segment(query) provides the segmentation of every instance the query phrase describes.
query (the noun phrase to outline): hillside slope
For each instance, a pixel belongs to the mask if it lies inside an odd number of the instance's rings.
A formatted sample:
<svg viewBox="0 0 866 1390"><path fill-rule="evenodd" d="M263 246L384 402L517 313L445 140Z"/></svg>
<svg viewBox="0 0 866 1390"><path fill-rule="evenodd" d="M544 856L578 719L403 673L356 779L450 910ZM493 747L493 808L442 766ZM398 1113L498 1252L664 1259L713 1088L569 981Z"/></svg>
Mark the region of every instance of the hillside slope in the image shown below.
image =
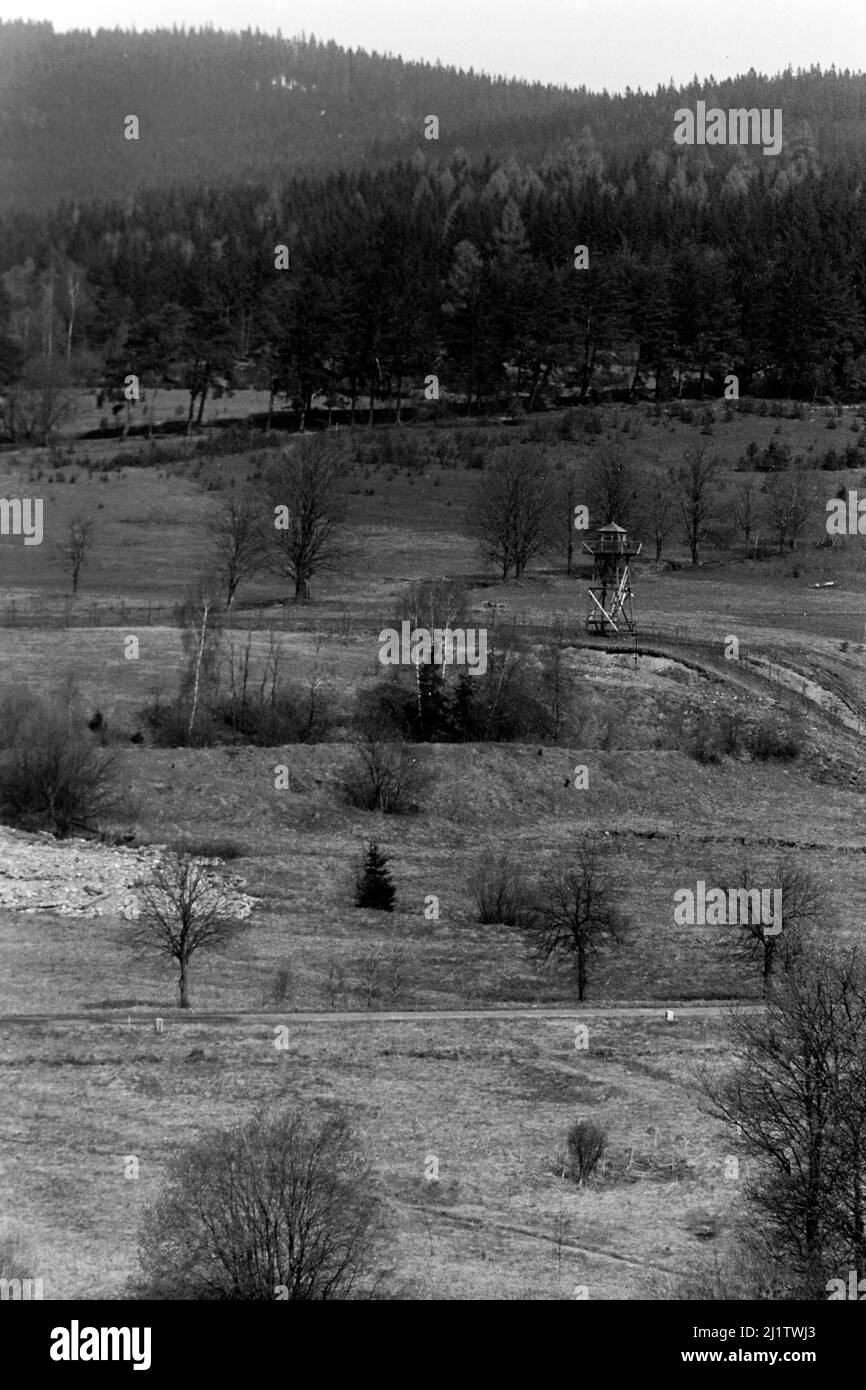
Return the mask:
<svg viewBox="0 0 866 1390"><path fill-rule="evenodd" d="M783 108L787 140L807 122L822 158L863 145L866 128L866 78L849 73L788 72L771 79L752 73L740 78L621 96L534 84L341 48L336 43L209 30L54 32L50 23L0 23L0 190L6 207L45 209L62 199L121 198L143 188L249 179L270 182L290 174L400 158L432 149L424 137L424 117L434 113L440 120L439 149L447 153L460 146L471 156L513 157L535 162L582 136L587 126L605 159L671 145L674 109L704 96L710 104ZM140 139L124 139L124 118L131 113L139 116Z"/></svg>

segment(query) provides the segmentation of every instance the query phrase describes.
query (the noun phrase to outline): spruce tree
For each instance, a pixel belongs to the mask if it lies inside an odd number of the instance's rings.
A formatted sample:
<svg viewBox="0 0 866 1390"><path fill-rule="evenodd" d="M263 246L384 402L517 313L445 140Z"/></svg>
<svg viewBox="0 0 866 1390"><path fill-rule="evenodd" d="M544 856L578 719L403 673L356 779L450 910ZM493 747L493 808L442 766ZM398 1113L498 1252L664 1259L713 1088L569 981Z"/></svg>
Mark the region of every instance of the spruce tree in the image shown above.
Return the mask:
<svg viewBox="0 0 866 1390"><path fill-rule="evenodd" d="M371 842L359 868L356 881L355 906L392 911L396 891L390 872L387 867L388 859L380 850L376 842Z"/></svg>

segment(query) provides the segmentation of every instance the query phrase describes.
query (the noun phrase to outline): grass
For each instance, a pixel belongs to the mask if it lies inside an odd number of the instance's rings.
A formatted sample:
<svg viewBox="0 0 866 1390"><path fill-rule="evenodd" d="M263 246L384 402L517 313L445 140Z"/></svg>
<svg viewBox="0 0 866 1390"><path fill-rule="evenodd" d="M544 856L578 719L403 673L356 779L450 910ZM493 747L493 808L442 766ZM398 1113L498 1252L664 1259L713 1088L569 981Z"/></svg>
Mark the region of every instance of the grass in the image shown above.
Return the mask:
<svg viewBox="0 0 866 1390"><path fill-rule="evenodd" d="M34 1253L47 1298L113 1297L135 1266L135 1228L158 1188L168 1154L209 1125L228 1124L264 1105L300 1104L322 1112L342 1103L356 1120L387 1199L394 1235L391 1257L396 1282L419 1298L561 1298L586 1283L591 1299L640 1297L646 1269L676 1269L700 1247L689 1227L696 1206L726 1220L737 1186L722 1177L730 1140L696 1115L687 1077L694 1059L716 1054L718 1024L690 1019L674 1030L659 1022L604 1020L592 1024L588 1050L574 1051L572 1026L565 1020L493 1021L290 1028L288 1052L275 1049L272 1028L255 1024L166 1026L160 1035L147 1022L95 1030L76 1023L2 1029L12 1098L4 1114L7 1201ZM578 1190L555 1171L555 1157L576 1114L601 1119L610 1129L610 1153L617 1169ZM431 1153L438 1159L439 1183L425 1180L425 1162ZM39 1138L31 1132L31 1104L39 1105ZM129 1157L138 1159L138 1178L125 1178Z"/></svg>
<svg viewBox="0 0 866 1390"><path fill-rule="evenodd" d="M351 751L345 742L276 749L156 749L127 742L153 689L172 692L182 656L178 630L168 627L0 628L0 690L77 686L83 707L103 710L132 804L127 827L141 843L187 843L226 860L260 902L249 923L226 947L193 958L190 987L195 1008L231 1016L223 1025L177 1015L171 966L133 954L126 922L0 911L3 1014L37 1016L34 1023L0 1023L0 1065L5 1083L3 1222L19 1225L50 1298L117 1296L135 1264L135 1230L173 1149L207 1125L231 1121L262 1104L347 1105L360 1124L392 1211L394 1279L418 1298L567 1298L583 1283L592 1298L640 1298L648 1278L689 1264L710 1228L721 1242L739 1189L723 1175L731 1140L700 1114L690 1067L698 1060L725 1065L724 1022L716 1015L662 1024L663 1006L684 1000L756 999L760 981L730 960L726 929L674 927L674 890L733 873L747 854L768 882L785 854L817 874L843 937L860 938L866 905L860 733L830 717L823 691L860 704L864 667L860 540L755 564L727 551L694 572L638 563L634 585L640 624L669 632L670 651L642 657L566 647L576 726L564 746L431 746L420 751L434 778L420 816L386 818L347 807L339 782ZM484 575L462 519L477 470L432 467L387 473L350 469L351 521L343 567L315 584L313 604L279 611L278 637L293 681L323 667L343 708L375 671L376 636L411 578L468 574L476 619L488 600L535 645L533 626L561 618L576 633L584 616L583 582L551 558L515 586ZM206 482L247 476L248 458L155 470L134 469L47 487L44 546L0 538L0 585L20 606L62 613L68 587L57 557L72 510L98 507L99 541L76 605L174 602L205 556ZM571 1021L534 1018L386 1023L378 1009L451 1009L574 1003L568 969L540 969L517 930L475 922L470 878L488 846L539 874L590 828L608 834L619 901L634 925L628 947L592 972L586 1007L651 1002L659 1018L593 1018L588 1052L575 1051ZM747 719L796 712L803 751L792 764L732 759L702 767L683 750L688 721L714 708ZM711 445L730 468L752 438L764 447L775 431L806 455L850 435L808 415L800 423L746 414L716 425ZM290 1051L276 1051L271 1021L243 1013L365 1009L369 960L401 951L406 965L396 993L379 995L364 1023L290 1025ZM605 425L637 459L675 462L700 429L619 406ZM571 1122L593 1119L610 1130L609 1168L578 1190L554 1168ZM351 905L355 859L370 837L390 855L398 893L394 914L360 912ZM0 494L35 495L29 477L48 463L33 452L0 455ZM587 456L586 439L527 445L528 426L499 433L564 462ZM815 472L811 539L821 536L824 499L857 476ZM241 589L239 607L281 599L280 585L267 575ZM806 698L748 665L767 659L810 684ZM687 666L677 635L708 643ZM127 630L140 636L139 661L123 659ZM741 662L723 660L727 635L739 636ZM269 632L253 632L254 665L263 661ZM275 789L274 767L288 764L292 789ZM427 1155L439 1158L440 1183L425 1182ZM574 788L576 765L589 767L589 788ZM286 995L279 1007L269 1003L282 970ZM138 1157L139 1178L123 1177L128 1156ZM424 915L431 894L439 899L438 921ZM366 447L383 435L357 431Z"/></svg>

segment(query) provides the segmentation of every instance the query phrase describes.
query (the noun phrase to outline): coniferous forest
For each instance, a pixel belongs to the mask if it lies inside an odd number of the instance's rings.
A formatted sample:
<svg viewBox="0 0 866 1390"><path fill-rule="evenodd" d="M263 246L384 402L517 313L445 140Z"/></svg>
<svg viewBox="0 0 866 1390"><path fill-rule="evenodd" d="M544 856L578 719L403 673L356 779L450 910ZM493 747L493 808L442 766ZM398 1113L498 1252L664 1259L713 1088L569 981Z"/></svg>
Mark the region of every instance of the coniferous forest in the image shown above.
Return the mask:
<svg viewBox="0 0 866 1390"><path fill-rule="evenodd" d="M847 400L861 396L866 380L866 198L866 78L849 73L811 71L610 96L502 80L299 40L209 31L56 35L49 25L16 23L0 27L0 76L6 209L0 220L0 389L57 376L113 392L133 373L150 386L183 386L190 392L190 422L200 419L209 391L252 384L307 411L317 393L384 408L397 418L431 375L460 407L474 413L506 399L540 410L567 391L578 400L603 392L720 395L727 372L736 374L741 392ZM676 146L673 112L698 100L783 111L782 153L768 158L760 147ZM12 409L2 419L7 438L22 437ZM123 137L128 114L139 117L139 139ZM435 114L440 138L425 138Z"/></svg>

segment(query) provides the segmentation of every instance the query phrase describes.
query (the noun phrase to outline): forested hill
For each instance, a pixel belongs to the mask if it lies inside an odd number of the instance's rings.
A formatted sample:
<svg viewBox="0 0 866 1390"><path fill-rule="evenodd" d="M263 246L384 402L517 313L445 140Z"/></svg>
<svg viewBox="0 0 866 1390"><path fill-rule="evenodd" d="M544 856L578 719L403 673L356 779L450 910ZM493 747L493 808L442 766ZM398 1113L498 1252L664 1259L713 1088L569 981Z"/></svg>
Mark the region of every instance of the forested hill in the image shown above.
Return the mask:
<svg viewBox="0 0 866 1390"><path fill-rule="evenodd" d="M821 161L866 145L866 77L848 72L788 72L772 78L755 75L614 96L589 92L582 84L580 54L575 54L573 89L544 86L341 48L336 43L210 30L55 32L49 23L0 22L0 197L7 208L47 209L61 200L121 199L145 188L251 180L271 183L292 174L408 158L416 151L432 152L424 136L424 118L435 114L440 121L438 154L462 147L470 157L516 158L531 164L561 152L588 128L602 157L616 159L671 146L674 109L703 97L710 105L782 108L786 141L807 123ZM124 118L132 113L140 119L140 139L124 139Z"/></svg>

